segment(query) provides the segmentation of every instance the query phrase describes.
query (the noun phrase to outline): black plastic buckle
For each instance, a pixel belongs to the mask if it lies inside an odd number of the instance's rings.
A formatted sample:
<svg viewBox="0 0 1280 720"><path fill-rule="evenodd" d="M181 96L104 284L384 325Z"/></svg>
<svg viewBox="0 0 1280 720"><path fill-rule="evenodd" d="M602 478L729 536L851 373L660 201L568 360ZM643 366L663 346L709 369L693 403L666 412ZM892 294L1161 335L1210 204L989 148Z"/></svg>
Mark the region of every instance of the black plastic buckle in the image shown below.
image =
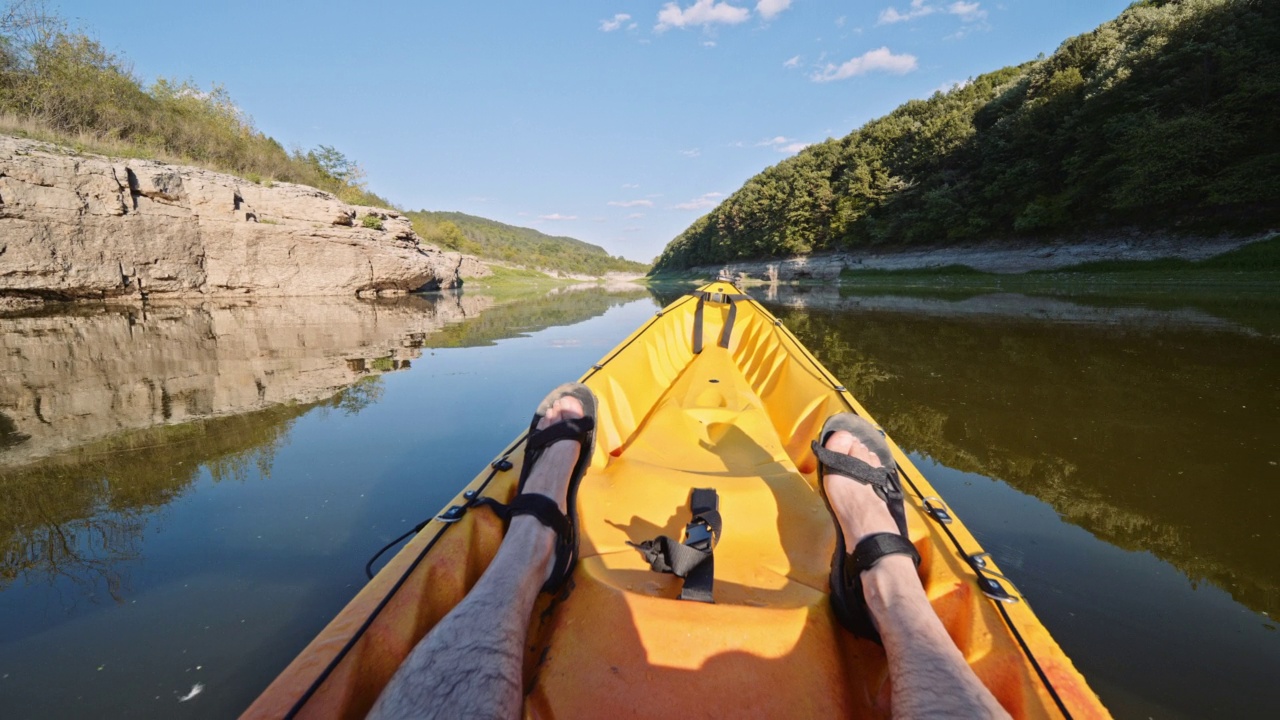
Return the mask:
<svg viewBox="0 0 1280 720"><path fill-rule="evenodd" d="M706 552L710 552L712 548L713 533L711 528L707 522L699 518L688 524L685 529L686 539L684 544L695 549Z"/></svg>

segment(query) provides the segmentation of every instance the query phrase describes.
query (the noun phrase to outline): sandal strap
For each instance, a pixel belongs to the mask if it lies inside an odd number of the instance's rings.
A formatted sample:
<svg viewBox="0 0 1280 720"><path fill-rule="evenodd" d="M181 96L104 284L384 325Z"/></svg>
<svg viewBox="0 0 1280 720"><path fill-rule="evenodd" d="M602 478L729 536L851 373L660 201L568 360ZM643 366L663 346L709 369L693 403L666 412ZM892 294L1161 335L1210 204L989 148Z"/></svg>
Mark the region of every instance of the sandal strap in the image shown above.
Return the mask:
<svg viewBox="0 0 1280 720"><path fill-rule="evenodd" d="M871 486L881 498L887 501L891 499L899 499L903 497L901 489L896 480L896 467L875 467L855 457L827 449L814 440L811 445L814 454L826 469L851 478L861 483Z"/></svg>
<svg viewBox="0 0 1280 720"><path fill-rule="evenodd" d="M883 557L894 554L904 554L911 557L916 566L920 564L921 558L915 546L908 540L898 533L881 532L870 535L862 539L855 547L850 557L853 568L857 574L870 569Z"/></svg>
<svg viewBox="0 0 1280 720"><path fill-rule="evenodd" d="M520 515L531 515L556 533L558 543L569 536L571 529L569 521L565 514L561 512L557 503L548 496L537 493L527 493L516 496L508 505L488 497L480 497L474 502L475 506L487 506L502 520L508 522L514 517Z"/></svg>
<svg viewBox="0 0 1280 720"><path fill-rule="evenodd" d="M555 442L567 439L577 440L581 443L588 433L595 428L594 417L581 417L562 420L543 429L531 431L526 440L526 447L530 450L539 450L546 447Z"/></svg>

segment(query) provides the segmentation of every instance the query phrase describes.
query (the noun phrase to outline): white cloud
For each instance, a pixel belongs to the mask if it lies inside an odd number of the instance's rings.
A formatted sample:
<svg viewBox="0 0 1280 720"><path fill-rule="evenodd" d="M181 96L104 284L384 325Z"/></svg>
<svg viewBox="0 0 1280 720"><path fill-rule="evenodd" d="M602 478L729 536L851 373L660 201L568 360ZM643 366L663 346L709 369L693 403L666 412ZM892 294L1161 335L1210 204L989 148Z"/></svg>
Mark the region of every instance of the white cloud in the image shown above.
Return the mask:
<svg viewBox="0 0 1280 720"><path fill-rule="evenodd" d="M756 11L765 20L770 20L790 7L792 0L759 0L756 5Z"/></svg>
<svg viewBox="0 0 1280 720"><path fill-rule="evenodd" d="M897 74L904 74L917 68L917 61L914 55L907 54L893 54L886 46L867 52L838 66L830 63L810 77L815 82L826 82L841 80L875 71L881 71Z"/></svg>
<svg viewBox="0 0 1280 720"><path fill-rule="evenodd" d="M835 21L836 27L840 28L844 27L847 20L846 16L839 16Z"/></svg>
<svg viewBox="0 0 1280 720"><path fill-rule="evenodd" d="M948 5L946 11L950 14L958 16L964 22L974 22L984 20L988 13L980 8L980 3L976 2L968 2L958 1Z"/></svg>
<svg viewBox="0 0 1280 720"><path fill-rule="evenodd" d="M756 143L756 147L771 147L780 152L790 154L798 152L811 144L809 143L800 142L784 136L777 136L772 138Z"/></svg>
<svg viewBox="0 0 1280 720"><path fill-rule="evenodd" d="M551 213L553 214L539 216L539 220L554 221L567 221L576 220L579 218L574 215L565 215L558 213Z"/></svg>
<svg viewBox="0 0 1280 720"><path fill-rule="evenodd" d="M697 157L701 155L700 149L696 148L681 150L679 153L687 157Z"/></svg>
<svg viewBox="0 0 1280 720"><path fill-rule="evenodd" d="M909 9L905 12L901 12L892 7L884 9L880 14L878 24L891 24L904 21L909 21L921 17L933 14L937 8L925 4L924 0L911 0Z"/></svg>
<svg viewBox="0 0 1280 720"><path fill-rule="evenodd" d="M637 189L641 186L639 184L631 183L627 183L622 185L622 189Z"/></svg>
<svg viewBox="0 0 1280 720"><path fill-rule="evenodd" d="M722 193L714 192L704 194L687 202L674 205L673 208L684 210L699 210L711 207L717 204L717 199L724 196Z"/></svg>
<svg viewBox="0 0 1280 720"><path fill-rule="evenodd" d="M632 213L625 216L625 219L639 219L645 217L645 213L640 213Z"/></svg>
<svg viewBox="0 0 1280 720"><path fill-rule="evenodd" d="M783 63L783 67L788 68L795 68L799 66L801 62L801 55L797 55L787 60Z"/></svg>
<svg viewBox="0 0 1280 720"><path fill-rule="evenodd" d="M749 10L731 5L727 2L717 2L713 0L696 0L692 6L683 9L675 2L667 2L658 13L658 22L654 29L659 33L668 29L717 24L739 24L749 19L750 14Z"/></svg>
<svg viewBox="0 0 1280 720"><path fill-rule="evenodd" d="M604 32L613 32L623 27L627 22L631 20L631 15L624 13L619 13L614 15L612 19L605 20L601 20L599 29Z"/></svg>
<svg viewBox="0 0 1280 720"><path fill-rule="evenodd" d="M651 207L655 204L650 200L631 200L629 201L608 201L606 205L617 207L627 208L634 207Z"/></svg>
<svg viewBox="0 0 1280 720"><path fill-rule="evenodd" d="M987 12L981 9L979 2L967 2L963 0L957 0L945 6L926 5L924 0L912 0L909 7L906 11L900 11L892 7L887 8L880 13L878 24L890 24L912 20L941 12L959 17L961 21L967 23L980 21L986 18Z"/></svg>
<svg viewBox="0 0 1280 720"><path fill-rule="evenodd" d="M703 47L713 48L717 46L716 42L712 40L707 40L702 43Z"/></svg>

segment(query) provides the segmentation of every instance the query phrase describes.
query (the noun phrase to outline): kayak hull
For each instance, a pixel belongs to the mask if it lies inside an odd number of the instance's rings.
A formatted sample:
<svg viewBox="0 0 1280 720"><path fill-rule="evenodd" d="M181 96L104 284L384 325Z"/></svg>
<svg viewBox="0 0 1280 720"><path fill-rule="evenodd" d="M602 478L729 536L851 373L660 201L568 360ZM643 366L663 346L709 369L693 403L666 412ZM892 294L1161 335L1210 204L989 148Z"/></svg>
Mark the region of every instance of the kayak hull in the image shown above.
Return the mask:
<svg viewBox="0 0 1280 720"><path fill-rule="evenodd" d="M600 398L596 449L578 495L581 560L562 598L542 598L531 620L525 713L530 717L596 717L604 710L630 717L668 717L685 712L734 717L821 716L888 717L890 689L883 649L840 628L828 604L828 579L835 542L835 527L821 497L810 443L831 413L852 411L869 418L866 411L770 313L726 283L715 283L672 303L581 378ZM245 717L357 717L365 714L410 649L475 583L501 543L503 527L488 510L462 510L457 521L433 520L382 570L256 701ZM919 572L930 601L976 674L1013 717L1109 717L1106 710L992 559L970 560L983 550L958 519L943 524L928 509L944 507L931 486L890 439L905 480L909 537L923 556ZM714 604L679 600L681 579L652 571L633 544L662 535L679 538L691 516L690 493L695 487L716 489L724 528L714 552ZM520 472L522 437L498 455L514 464L508 471L485 469L452 504L464 509L470 492L509 500ZM1007 602L986 597L993 584Z"/></svg>

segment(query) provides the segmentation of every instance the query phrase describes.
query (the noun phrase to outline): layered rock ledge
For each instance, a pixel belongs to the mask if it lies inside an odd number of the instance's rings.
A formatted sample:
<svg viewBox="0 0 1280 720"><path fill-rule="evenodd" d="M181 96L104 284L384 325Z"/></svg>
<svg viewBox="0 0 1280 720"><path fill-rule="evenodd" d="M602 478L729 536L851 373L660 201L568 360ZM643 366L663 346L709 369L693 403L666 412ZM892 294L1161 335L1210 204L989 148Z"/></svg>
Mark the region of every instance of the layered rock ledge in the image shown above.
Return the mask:
<svg viewBox="0 0 1280 720"><path fill-rule="evenodd" d="M422 244L407 218L392 210L348 205L327 192L291 183L259 184L227 174L187 166L76 153L49 143L0 136L0 296L67 300L160 294L179 296L262 295L271 296L343 295L381 295L460 286L463 278L489 274L477 259Z"/></svg>
<svg viewBox="0 0 1280 720"><path fill-rule="evenodd" d="M1164 258L1179 258L1193 261L1206 259L1273 236L1273 231L1246 237L1215 237L1201 238L1145 235L1137 233L1045 243L990 242L953 246L872 250L760 260L749 260L693 267L685 272L707 276L742 276L767 282L805 280L836 281L844 270L927 270L959 265L987 273L1014 274L1040 270L1050 270L1099 261L1146 261Z"/></svg>

